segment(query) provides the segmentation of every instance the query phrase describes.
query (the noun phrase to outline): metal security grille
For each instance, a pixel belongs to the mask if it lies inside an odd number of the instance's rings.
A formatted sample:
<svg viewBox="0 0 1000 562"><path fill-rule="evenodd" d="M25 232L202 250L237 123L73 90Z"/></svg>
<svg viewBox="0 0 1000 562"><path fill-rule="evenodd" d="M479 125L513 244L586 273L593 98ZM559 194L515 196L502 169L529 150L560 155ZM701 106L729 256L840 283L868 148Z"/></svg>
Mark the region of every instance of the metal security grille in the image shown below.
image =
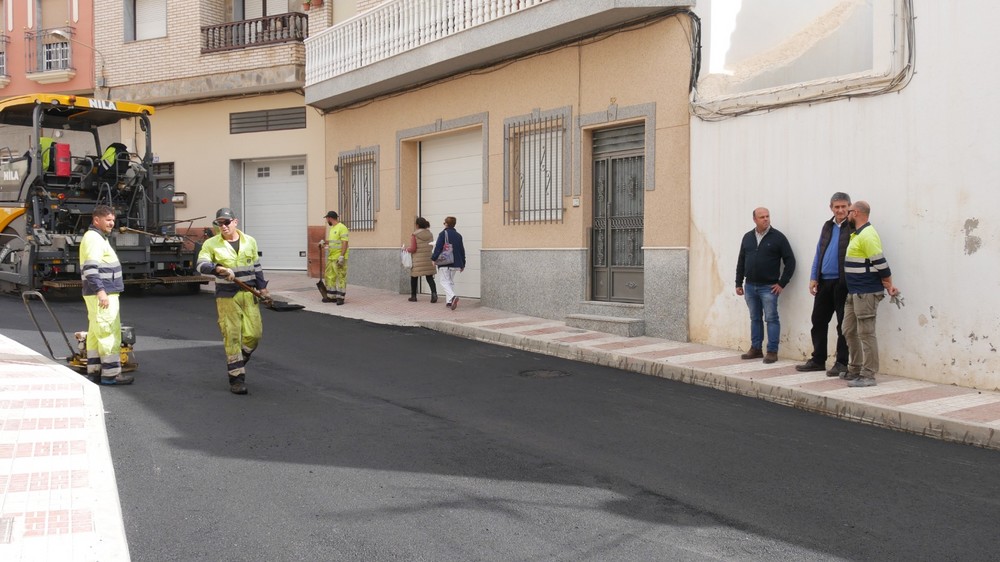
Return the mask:
<svg viewBox="0 0 1000 562"><path fill-rule="evenodd" d="M377 151L359 151L342 155L338 158L339 186L339 197L340 221L345 223L350 230L373 230L375 226L375 209L377 181Z"/></svg>
<svg viewBox="0 0 1000 562"><path fill-rule="evenodd" d="M594 169L593 176L594 210L591 253L593 274L592 287L592 299L624 302L642 302L644 297L643 257L644 215L644 164L643 145L644 127L640 126L597 132L594 137Z"/></svg>
<svg viewBox="0 0 1000 562"><path fill-rule="evenodd" d="M558 111L544 114L536 113L525 118L511 120L505 123L506 168L504 224L533 223L555 223L563 221L564 208L563 199L564 156L567 137L565 125L568 119L568 111Z"/></svg>
<svg viewBox="0 0 1000 562"><path fill-rule="evenodd" d="M300 129L306 127L306 111L304 107L287 108L235 113L230 113L230 134L236 134L279 130Z"/></svg>
<svg viewBox="0 0 1000 562"><path fill-rule="evenodd" d="M167 163L157 163L152 165L150 172L152 177L173 177L175 164L172 161Z"/></svg>

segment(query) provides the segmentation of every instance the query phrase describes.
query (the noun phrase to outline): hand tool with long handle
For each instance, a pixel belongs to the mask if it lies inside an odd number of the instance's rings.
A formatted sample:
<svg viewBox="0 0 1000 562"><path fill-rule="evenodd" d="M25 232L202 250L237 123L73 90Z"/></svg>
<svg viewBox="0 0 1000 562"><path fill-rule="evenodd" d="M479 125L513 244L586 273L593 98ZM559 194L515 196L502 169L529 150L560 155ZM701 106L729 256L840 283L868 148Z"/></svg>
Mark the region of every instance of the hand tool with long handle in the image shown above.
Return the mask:
<svg viewBox="0 0 1000 562"><path fill-rule="evenodd" d="M269 296L263 296L259 290L237 279L232 280L242 289L250 292L261 301L264 305L266 307L279 312L298 310L305 308L303 305L293 304L280 301L275 301Z"/></svg>

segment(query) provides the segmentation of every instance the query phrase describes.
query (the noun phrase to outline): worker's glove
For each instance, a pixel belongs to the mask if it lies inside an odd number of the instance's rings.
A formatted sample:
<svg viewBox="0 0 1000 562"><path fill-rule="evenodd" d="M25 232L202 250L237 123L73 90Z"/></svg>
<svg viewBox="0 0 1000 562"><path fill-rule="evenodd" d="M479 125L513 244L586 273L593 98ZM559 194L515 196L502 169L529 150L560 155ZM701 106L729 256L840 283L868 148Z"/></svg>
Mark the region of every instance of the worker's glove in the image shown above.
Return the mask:
<svg viewBox="0 0 1000 562"><path fill-rule="evenodd" d="M217 274L220 277L225 279L229 281L234 281L236 276L233 270L229 268L224 267L220 267Z"/></svg>
<svg viewBox="0 0 1000 562"><path fill-rule="evenodd" d="M898 292L890 298L890 303L895 304L897 308L901 308L906 305L902 296L901 292Z"/></svg>
<svg viewBox="0 0 1000 562"><path fill-rule="evenodd" d="M340 256L337 260L337 265L339 266L343 266L345 262L345 260L344 256Z"/></svg>
<svg viewBox="0 0 1000 562"><path fill-rule="evenodd" d="M270 297L268 289L264 288L258 291L258 292L262 298L266 300L270 299Z"/></svg>

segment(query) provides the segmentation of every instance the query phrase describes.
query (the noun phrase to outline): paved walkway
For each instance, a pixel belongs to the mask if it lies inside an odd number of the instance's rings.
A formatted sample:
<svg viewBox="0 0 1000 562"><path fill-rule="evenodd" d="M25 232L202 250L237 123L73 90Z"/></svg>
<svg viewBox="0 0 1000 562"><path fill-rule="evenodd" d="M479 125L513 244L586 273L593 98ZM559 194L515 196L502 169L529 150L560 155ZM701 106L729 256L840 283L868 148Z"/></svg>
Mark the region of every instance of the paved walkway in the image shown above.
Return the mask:
<svg viewBox="0 0 1000 562"><path fill-rule="evenodd" d="M128 560L129 556L105 425L100 389L76 372L0 335L0 561L111 561Z"/></svg>
<svg viewBox="0 0 1000 562"><path fill-rule="evenodd" d="M346 306L322 303L314 280L302 273L270 272L271 292L278 299L304 305L307 310L383 324L421 326L453 335L715 388L850 420L1000 450L1000 392L982 391L891 376L879 376L877 387L848 388L845 381L818 373L798 373L794 361L782 360L770 365L740 359L740 351L649 337L626 338L567 326L564 322L526 316L480 306L476 299L461 299L458 311L447 310L442 301L432 306L425 295L416 304L393 292L350 285ZM129 555L106 434L99 388L74 372L0 335L0 561L54 560L129 560ZM136 349L141 352L141 334Z"/></svg>

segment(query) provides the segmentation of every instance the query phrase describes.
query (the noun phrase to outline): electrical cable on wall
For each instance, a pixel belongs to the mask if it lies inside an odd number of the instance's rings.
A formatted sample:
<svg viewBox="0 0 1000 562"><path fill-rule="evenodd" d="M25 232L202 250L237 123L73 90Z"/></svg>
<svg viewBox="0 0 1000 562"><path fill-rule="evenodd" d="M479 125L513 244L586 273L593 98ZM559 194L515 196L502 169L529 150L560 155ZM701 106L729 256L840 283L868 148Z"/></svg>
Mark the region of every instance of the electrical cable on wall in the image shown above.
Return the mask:
<svg viewBox="0 0 1000 562"><path fill-rule="evenodd" d="M728 96L723 100L700 100L696 86L691 91L691 114L705 121L718 121L743 115L763 113L791 106L816 104L860 97L870 97L903 90L912 78L915 66L915 30L912 0L899 0L899 13L894 15L893 22L903 22L901 45L894 44L894 51L900 47L905 50L901 67L888 81L867 79L859 81L858 77L846 77L815 83L799 84L766 91L748 92L740 96ZM790 99L773 101L759 101L759 97L765 95L777 96L788 95ZM823 90L813 93L803 93L803 85L811 85L815 87L823 86Z"/></svg>

